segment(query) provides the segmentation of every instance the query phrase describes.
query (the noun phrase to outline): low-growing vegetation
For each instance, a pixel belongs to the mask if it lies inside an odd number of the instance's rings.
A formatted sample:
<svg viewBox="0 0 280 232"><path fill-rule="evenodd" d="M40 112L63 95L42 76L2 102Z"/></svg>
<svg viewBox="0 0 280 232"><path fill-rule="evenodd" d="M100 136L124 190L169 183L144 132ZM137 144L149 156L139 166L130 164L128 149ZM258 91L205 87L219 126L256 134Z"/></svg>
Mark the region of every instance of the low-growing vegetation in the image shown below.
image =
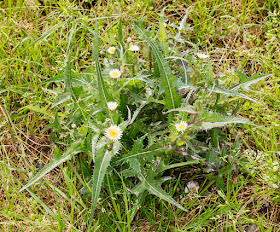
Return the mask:
<svg viewBox="0 0 280 232"><path fill-rule="evenodd" d="M9 1L0 3L2 28L0 40L1 99L0 103L1 133L0 227L4 231L231 231L279 231L279 212L279 54L278 50L280 23L278 11L280 7L276 1L259 2L255 1L161 1L26 1Z"/></svg>

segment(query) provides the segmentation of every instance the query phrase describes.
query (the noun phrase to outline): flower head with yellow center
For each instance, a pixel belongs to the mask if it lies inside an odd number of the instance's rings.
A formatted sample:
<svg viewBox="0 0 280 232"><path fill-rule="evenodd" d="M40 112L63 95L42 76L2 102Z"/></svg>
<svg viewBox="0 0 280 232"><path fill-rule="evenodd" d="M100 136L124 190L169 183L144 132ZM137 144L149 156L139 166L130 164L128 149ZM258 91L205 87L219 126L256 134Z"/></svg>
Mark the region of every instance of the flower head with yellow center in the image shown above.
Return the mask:
<svg viewBox="0 0 280 232"><path fill-rule="evenodd" d="M185 121L181 121L181 122L175 124L175 126L177 130L177 131L181 132L185 130L186 130L187 126L187 123Z"/></svg>
<svg viewBox="0 0 280 232"><path fill-rule="evenodd" d="M196 55L201 59L205 59L209 57L210 56L202 53L197 53Z"/></svg>
<svg viewBox="0 0 280 232"><path fill-rule="evenodd" d="M107 50L108 53L113 54L114 54L114 53L116 49L115 47L109 47Z"/></svg>
<svg viewBox="0 0 280 232"><path fill-rule="evenodd" d="M110 127L105 130L105 136L109 138L111 140L116 141L120 139L121 139L122 135L122 131L121 128L116 125L111 125Z"/></svg>
<svg viewBox="0 0 280 232"><path fill-rule="evenodd" d="M111 111L114 111L117 107L118 106L117 102L107 102L108 109Z"/></svg>
<svg viewBox="0 0 280 232"><path fill-rule="evenodd" d="M121 74L120 70L116 69L114 69L109 72L110 77L115 79L120 77L121 75Z"/></svg>
<svg viewBox="0 0 280 232"><path fill-rule="evenodd" d="M141 48L137 45L130 45L128 49L128 50L133 51L139 51L140 49Z"/></svg>

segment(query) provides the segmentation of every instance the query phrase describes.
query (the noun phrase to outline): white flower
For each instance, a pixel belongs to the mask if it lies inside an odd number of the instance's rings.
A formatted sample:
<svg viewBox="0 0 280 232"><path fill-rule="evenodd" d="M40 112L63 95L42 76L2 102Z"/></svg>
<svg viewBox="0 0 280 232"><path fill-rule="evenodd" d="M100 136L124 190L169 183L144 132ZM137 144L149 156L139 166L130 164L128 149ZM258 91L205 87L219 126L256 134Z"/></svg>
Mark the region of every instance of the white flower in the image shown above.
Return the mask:
<svg viewBox="0 0 280 232"><path fill-rule="evenodd" d="M107 102L107 105L110 111L114 111L117 107L118 106L117 102Z"/></svg>
<svg viewBox="0 0 280 232"><path fill-rule="evenodd" d="M202 53L197 53L196 55L201 59L205 59L209 57L210 56Z"/></svg>
<svg viewBox="0 0 280 232"><path fill-rule="evenodd" d="M71 127L74 129L77 127L75 123L71 124Z"/></svg>
<svg viewBox="0 0 280 232"><path fill-rule="evenodd" d="M122 136L122 132L121 128L116 125L111 125L110 127L105 130L105 136L109 138L111 140L115 141L119 140Z"/></svg>
<svg viewBox="0 0 280 232"><path fill-rule="evenodd" d="M128 49L128 50L133 51L139 51L140 49L141 48L137 45L130 45Z"/></svg>
<svg viewBox="0 0 280 232"><path fill-rule="evenodd" d="M175 126L177 130L177 131L181 132L185 130L187 127L187 123L185 121L181 121L181 122L175 124Z"/></svg>
<svg viewBox="0 0 280 232"><path fill-rule="evenodd" d="M114 54L114 53L116 49L115 47L109 47L107 50L108 53L113 54Z"/></svg>
<svg viewBox="0 0 280 232"><path fill-rule="evenodd" d="M112 78L118 78L122 75L121 74L120 70L116 69L114 69L110 71L109 74Z"/></svg>
<svg viewBox="0 0 280 232"><path fill-rule="evenodd" d="M185 193L188 193L193 191L193 190L197 193L199 189L199 185L198 182L192 180L188 182L186 187L185 188Z"/></svg>

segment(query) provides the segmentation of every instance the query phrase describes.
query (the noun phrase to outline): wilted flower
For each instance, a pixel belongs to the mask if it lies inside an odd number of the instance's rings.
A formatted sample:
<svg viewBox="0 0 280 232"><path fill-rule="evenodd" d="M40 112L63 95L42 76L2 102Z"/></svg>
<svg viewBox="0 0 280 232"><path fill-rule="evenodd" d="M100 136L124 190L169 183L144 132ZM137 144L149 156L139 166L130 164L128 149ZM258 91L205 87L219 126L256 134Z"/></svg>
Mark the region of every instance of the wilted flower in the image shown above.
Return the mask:
<svg viewBox="0 0 280 232"><path fill-rule="evenodd" d="M111 140L115 141L119 140L122 136L122 132L121 128L116 125L111 125L110 127L105 130L105 136L109 138Z"/></svg>
<svg viewBox="0 0 280 232"><path fill-rule="evenodd" d="M205 59L209 57L210 56L202 53L197 53L196 55L201 59Z"/></svg>
<svg viewBox="0 0 280 232"><path fill-rule="evenodd" d="M114 54L114 53L116 49L115 47L109 47L107 50L108 53L113 54Z"/></svg>
<svg viewBox="0 0 280 232"><path fill-rule="evenodd" d="M122 75L121 74L120 70L116 69L114 69L110 71L109 74L112 78L118 78Z"/></svg>
<svg viewBox="0 0 280 232"><path fill-rule="evenodd" d="M185 121L181 121L181 122L175 124L175 126L177 130L177 131L181 132L185 130L187 127L187 123Z"/></svg>
<svg viewBox="0 0 280 232"><path fill-rule="evenodd" d="M107 102L107 105L110 111L112 111L116 109L118 105L117 102Z"/></svg>
<svg viewBox="0 0 280 232"><path fill-rule="evenodd" d="M185 188L185 193L188 193L193 191L193 190L197 193L199 189L199 185L198 182L192 180L188 182L186 187Z"/></svg>
<svg viewBox="0 0 280 232"><path fill-rule="evenodd" d="M130 45L128 49L128 50L133 51L139 51L140 49L141 48L137 45Z"/></svg>

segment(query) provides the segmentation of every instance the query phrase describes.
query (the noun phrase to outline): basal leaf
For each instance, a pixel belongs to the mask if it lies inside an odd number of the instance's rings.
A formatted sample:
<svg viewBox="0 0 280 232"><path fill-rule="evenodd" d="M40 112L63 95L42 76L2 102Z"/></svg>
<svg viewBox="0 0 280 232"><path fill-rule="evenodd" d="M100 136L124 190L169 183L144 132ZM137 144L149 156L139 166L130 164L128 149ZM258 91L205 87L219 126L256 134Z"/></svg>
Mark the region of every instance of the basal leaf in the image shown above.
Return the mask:
<svg viewBox="0 0 280 232"><path fill-rule="evenodd" d="M146 196L147 196L148 192L149 191L145 190L144 191L137 195L136 199L132 207L130 217L130 221L132 222L137 212L141 207L144 201Z"/></svg>
<svg viewBox="0 0 280 232"><path fill-rule="evenodd" d="M158 168L157 172L159 173L169 169L176 168L189 165L196 164L200 162L197 160L191 160L189 161L178 163L173 164L169 165L164 165L162 162Z"/></svg>
<svg viewBox="0 0 280 232"><path fill-rule="evenodd" d="M104 137L100 139L100 140L97 144L97 149L95 163L93 174L92 191L92 198L91 215L89 225L91 226L94 214L95 209L98 201L98 198L100 194L101 188L106 171L110 163L111 159L119 150L121 146L121 144L119 141L115 142L114 143L112 148L110 149L108 148L106 143L104 143L105 137Z"/></svg>
<svg viewBox="0 0 280 232"><path fill-rule="evenodd" d="M186 211L188 210L184 208L162 189L158 186L158 183L154 180L153 180L146 178L142 175L143 180L146 188L151 194L155 195L161 199L164 200L177 207L184 211Z"/></svg>
<svg viewBox="0 0 280 232"><path fill-rule="evenodd" d="M60 94L54 102L52 106L50 107L52 108L56 107L56 106L61 104L71 99L71 92L66 92L61 94Z"/></svg>
<svg viewBox="0 0 280 232"><path fill-rule="evenodd" d="M236 91L226 89L216 86L213 88L209 87L208 90L216 93L220 93L222 94L234 96L243 98L249 100L258 104L260 104L259 102L247 96Z"/></svg>
<svg viewBox="0 0 280 232"><path fill-rule="evenodd" d="M248 77L245 73L237 69L235 69L235 73L237 74L239 78L241 83L243 83L247 81Z"/></svg>
<svg viewBox="0 0 280 232"><path fill-rule="evenodd" d="M151 47L159 68L161 79L161 85L165 91L166 97L166 108L169 110L173 109L179 106L180 104L180 99L176 92L176 79L171 73L171 71L166 61L157 47L150 39L146 34L144 30L137 25L137 23L135 23L134 28L137 33L141 36L149 43ZM169 120L172 120L174 117L174 112L170 112Z"/></svg>
<svg viewBox="0 0 280 232"><path fill-rule="evenodd" d="M129 161L127 160L134 157L146 157L150 155L152 155L157 156L166 152L170 152L174 151L174 149L170 147L165 147L160 144L155 144L138 152L133 152L133 151L127 154L114 158L111 163L113 164L111 165L118 165L124 162L125 162Z"/></svg>
<svg viewBox="0 0 280 232"><path fill-rule="evenodd" d="M95 162L96 150L96 146L100 135L100 131L97 131L92 137L92 156L93 162Z"/></svg>
<svg viewBox="0 0 280 232"><path fill-rule="evenodd" d="M73 143L70 146L64 154L65 155L63 155L57 159L54 159L49 163L42 168L27 184L20 189L20 192L26 189L30 186L36 182L49 172L55 168L62 163L68 160L74 155L81 152L82 150L82 141L80 140L78 140Z"/></svg>
<svg viewBox="0 0 280 232"><path fill-rule="evenodd" d="M253 126L258 127L257 125L249 121L249 120L237 117L230 117L226 116L213 112L201 112L199 116L199 118L204 122L200 122L192 125L191 128L195 130L207 130L218 127L222 127L226 126L230 124L236 124L236 123L252 125Z"/></svg>
<svg viewBox="0 0 280 232"><path fill-rule="evenodd" d="M98 51L99 43L98 24L96 20L95 29L95 37L93 47L93 52L96 70L97 79L98 83L98 88L101 106L108 110L107 107L107 102L114 101L113 97L110 95L108 91L103 78L101 72L99 61L99 55Z"/></svg>
<svg viewBox="0 0 280 232"><path fill-rule="evenodd" d="M197 114L198 112L194 110L194 107L188 106L184 106L186 107L180 108L172 109L166 112L167 113L175 111L176 112L185 112L191 114Z"/></svg>
<svg viewBox="0 0 280 232"><path fill-rule="evenodd" d="M240 88L241 88L246 91L250 91L250 85L251 85L258 82L259 81L263 80L268 77L272 75L270 74L265 74L261 75L256 75L252 77L247 79L240 84L236 86L231 89L232 90L236 91L237 90Z"/></svg>
<svg viewBox="0 0 280 232"><path fill-rule="evenodd" d="M55 116L53 115L48 112L47 111L47 110L49 106L49 105L44 106L46 107L41 107L38 105L28 105L23 107L19 110L27 109L31 110L35 112L40 113L52 118Z"/></svg>

